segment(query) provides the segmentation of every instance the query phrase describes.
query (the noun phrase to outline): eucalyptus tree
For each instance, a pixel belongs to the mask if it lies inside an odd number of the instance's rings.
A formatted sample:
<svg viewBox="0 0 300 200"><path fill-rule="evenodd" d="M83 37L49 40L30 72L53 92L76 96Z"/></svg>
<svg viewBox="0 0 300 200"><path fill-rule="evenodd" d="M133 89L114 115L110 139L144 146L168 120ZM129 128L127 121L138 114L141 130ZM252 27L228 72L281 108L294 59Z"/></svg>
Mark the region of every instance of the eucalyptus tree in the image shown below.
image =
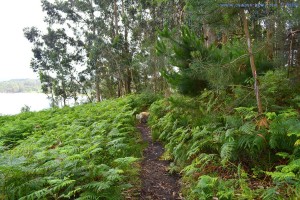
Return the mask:
<svg viewBox="0 0 300 200"><path fill-rule="evenodd" d="M50 94L53 105L57 105L59 99L63 99L63 104L66 105L66 100L71 97L76 101L78 97L79 88L76 82L76 74L77 72L75 67L77 63L81 61L81 57L76 50L71 48L71 45L76 42L71 38L67 36L64 29L52 29L48 26L47 33L43 34L37 29L34 27L30 28L25 28L24 31L25 36L34 46L32 50L34 55L32 59L30 64L33 71L39 73L42 85L42 89L46 94Z"/></svg>
<svg viewBox="0 0 300 200"><path fill-rule="evenodd" d="M165 68L166 62L166 57L158 56L156 53L155 44L158 37L158 30L162 30L166 26L172 29L177 28L183 23L184 13L184 6L185 4L184 0L175 1L145 0L138 0L135 7L132 6L129 10L130 26L132 36L131 41L131 46L136 49L133 52L132 63L133 75L132 80L137 91L144 90L150 90L156 92L160 92L169 88L161 74L161 70Z"/></svg>
<svg viewBox="0 0 300 200"><path fill-rule="evenodd" d="M131 92L133 85L133 70L131 67L132 56L136 50L132 44L133 28L137 26L135 16L138 5L138 1L120 0L109 1L107 0L86 0L64 1L55 1L53 4L46 0L43 0L43 6L48 15L48 21L53 24L60 26L66 26L73 36L82 41L84 45L81 47L85 53L85 68L81 74L81 80L89 81L93 82L97 100L101 101L101 91L110 91L108 96L120 96ZM115 95L111 91L117 91Z"/></svg>
<svg viewBox="0 0 300 200"><path fill-rule="evenodd" d="M299 22L300 14L300 3L298 0L298 4L294 3L290 3L290 6L288 7L286 12L283 13L286 14L282 17L286 19L286 25L287 25L285 38L286 42L287 49L284 49L288 51L287 57L288 73L288 77L300 80L300 46L299 42L300 38L300 20Z"/></svg>
<svg viewBox="0 0 300 200"><path fill-rule="evenodd" d="M110 21L109 20L112 16L112 11L108 9L111 5L111 1L78 0L74 1L56 1L52 3L46 0L42 0L43 8L47 15L47 21L56 26L61 26L65 27L69 35L81 42L77 48L81 49L82 55L84 58L84 63L82 68L80 80L82 84L89 82L93 84L85 84L85 86L89 85L93 88L85 88L86 91L94 90L97 101L101 101L101 93L100 84L102 76L103 60L105 60L101 46L105 45L105 43L109 43L109 39L106 37L111 30L109 26Z"/></svg>

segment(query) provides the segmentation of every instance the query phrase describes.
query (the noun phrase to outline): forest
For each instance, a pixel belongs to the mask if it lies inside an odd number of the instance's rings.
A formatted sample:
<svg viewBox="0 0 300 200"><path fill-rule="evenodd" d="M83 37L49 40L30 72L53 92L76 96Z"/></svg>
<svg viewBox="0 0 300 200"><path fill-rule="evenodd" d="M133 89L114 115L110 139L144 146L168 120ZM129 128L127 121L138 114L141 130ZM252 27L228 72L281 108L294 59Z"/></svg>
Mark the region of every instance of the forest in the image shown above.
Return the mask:
<svg viewBox="0 0 300 200"><path fill-rule="evenodd" d="M66 106L37 112L25 112L14 116L0 116L0 199L163 199L152 196L141 197L144 182L142 174L145 149L156 142L164 146L164 154L158 159L168 161L167 174L179 177L180 188L176 197L170 196L164 199L262 199L300 199L300 9L298 0L88 0L41 0L47 30L40 30L36 27L24 27L24 35L32 45L33 56L29 67L39 75L42 91L50 96L54 105L61 100ZM135 116L143 111L150 113L146 126L150 128L153 143L146 143L140 132L139 123ZM88 97L85 104L72 107L66 105L67 98L76 100L80 94Z"/></svg>
<svg viewBox="0 0 300 200"><path fill-rule="evenodd" d="M21 93L36 92L40 92L41 90L41 83L38 81L40 80L28 79L12 79L14 80L4 81L0 82L0 93Z"/></svg>

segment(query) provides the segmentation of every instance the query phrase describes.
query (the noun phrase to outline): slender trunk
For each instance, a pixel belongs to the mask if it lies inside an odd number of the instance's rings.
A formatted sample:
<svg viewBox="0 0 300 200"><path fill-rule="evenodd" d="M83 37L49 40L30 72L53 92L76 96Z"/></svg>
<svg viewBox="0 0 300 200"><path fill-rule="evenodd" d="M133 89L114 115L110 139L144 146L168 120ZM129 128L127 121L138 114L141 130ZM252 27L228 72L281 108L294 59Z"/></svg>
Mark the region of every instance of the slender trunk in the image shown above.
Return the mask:
<svg viewBox="0 0 300 200"><path fill-rule="evenodd" d="M90 103L91 102L94 101L92 99L88 94L88 93L85 88L84 85L82 85L79 81L75 79L75 80L79 85L82 89L82 90L87 97Z"/></svg>
<svg viewBox="0 0 300 200"><path fill-rule="evenodd" d="M125 42L124 51L126 63L125 66L126 70L125 81L125 88L126 94L130 94L131 92L131 73L129 68L130 58L129 52L128 37L128 25L126 20L125 19L124 26L124 38ZM124 0L122 0L122 16L125 17L125 7Z"/></svg>
<svg viewBox="0 0 300 200"><path fill-rule="evenodd" d="M118 97L121 97L121 85L119 80L118 85Z"/></svg>
<svg viewBox="0 0 300 200"><path fill-rule="evenodd" d="M273 33L271 30L271 28L270 26L267 30L267 42L266 46L267 52L267 59L270 61L274 60L273 59L273 47L271 41Z"/></svg>
<svg viewBox="0 0 300 200"><path fill-rule="evenodd" d="M290 75L290 69L291 71L293 60L293 51L292 53L293 49L293 36L291 36L290 41L289 54L288 59L287 74L288 79Z"/></svg>
<svg viewBox="0 0 300 200"><path fill-rule="evenodd" d="M131 76L131 72L128 66L127 65L126 74L127 72L126 79L126 86L127 86L126 90L127 94L130 94L131 92L131 80L132 80Z"/></svg>
<svg viewBox="0 0 300 200"><path fill-rule="evenodd" d="M300 65L300 46L298 43L297 56L296 60L297 66L297 74L299 80L300 77L300 69L299 71Z"/></svg>
<svg viewBox="0 0 300 200"><path fill-rule="evenodd" d="M216 35L214 31L208 24L204 23L203 26L203 30L205 42L205 45L207 48L211 46L216 40Z"/></svg>
<svg viewBox="0 0 300 200"><path fill-rule="evenodd" d="M96 96L97 102L100 102L101 100L101 96L100 85L100 81L99 74L97 71L96 73L95 87L96 89Z"/></svg>
<svg viewBox="0 0 300 200"><path fill-rule="evenodd" d="M241 13L243 22L244 30L247 42L248 49L248 53L250 58L250 63L253 76L254 80L254 88L257 104L258 109L258 113L261 114L263 113L262 105L260 95L259 88L259 84L257 76L257 72L254 60L254 57L252 49L251 40L249 32L248 23L245 12L243 9Z"/></svg>
<svg viewBox="0 0 300 200"><path fill-rule="evenodd" d="M73 94L74 103L76 106L78 98L77 96L77 93L75 91Z"/></svg>
<svg viewBox="0 0 300 200"><path fill-rule="evenodd" d="M119 32L118 27L118 9L117 0L114 0L114 11L115 27L115 36L118 36ZM121 97L122 95L122 83L121 70L119 65L117 63L118 71L118 97Z"/></svg>
<svg viewBox="0 0 300 200"><path fill-rule="evenodd" d="M111 17L111 25L112 31L111 29L112 38L115 38L116 34L115 36L115 28L114 21L114 17Z"/></svg>
<svg viewBox="0 0 300 200"><path fill-rule="evenodd" d="M292 31L292 29L287 38L289 38L290 42L289 52L288 63L288 73L292 70L289 68L293 68L291 69L295 70L296 74L298 77L299 79L299 75L300 69L299 71L300 63L300 46L297 42L298 35L296 35L300 33L300 30L298 30ZM296 49L296 54L295 52ZM296 65L296 68L293 67L295 67ZM295 63L295 66L294 65Z"/></svg>
<svg viewBox="0 0 300 200"><path fill-rule="evenodd" d="M118 13L117 0L114 0L114 12L115 26L115 36L119 35L118 34Z"/></svg>
<svg viewBox="0 0 300 200"><path fill-rule="evenodd" d="M100 69L99 63L97 60L94 65L96 65L93 67L97 68L95 70L95 82L96 98L97 102L100 102L101 101L100 94L101 96L100 89L100 72L98 71L100 71L99 67ZM93 1L90 1L91 10L89 11L91 12L90 16L92 20L92 29L93 35L95 38L97 34L96 30L96 26L94 12L93 5Z"/></svg>
<svg viewBox="0 0 300 200"><path fill-rule="evenodd" d="M122 93L122 86L121 73L119 68L118 73L118 77L119 75L118 80L118 97L121 97Z"/></svg>
<svg viewBox="0 0 300 200"><path fill-rule="evenodd" d="M66 106L66 98L67 100L66 87L64 81L66 80L65 79L61 80L62 82L62 95L61 95L63 99L63 106Z"/></svg>
<svg viewBox="0 0 300 200"><path fill-rule="evenodd" d="M154 93L158 92L157 91L157 66L156 68L157 64L157 60L155 54L154 56L154 66L153 64L154 70L153 76L154 82Z"/></svg>
<svg viewBox="0 0 300 200"><path fill-rule="evenodd" d="M294 78L296 75L297 81L299 81L300 83L300 44L296 42L298 37L300 37L296 35L293 37L293 41L292 56L292 60L291 65L295 71L294 74ZM297 33L300 33L300 29L299 32Z"/></svg>
<svg viewBox="0 0 300 200"><path fill-rule="evenodd" d="M270 14L269 16L270 11L269 6L270 0L268 0L266 1L267 9L266 7L267 17L266 24L267 34L267 38L266 36L267 41L266 45L267 53L267 59L270 61L274 60L273 59L273 46L271 41L273 36L273 23L271 18L270 20Z"/></svg>
<svg viewBox="0 0 300 200"><path fill-rule="evenodd" d="M294 42L294 37L292 37L291 44L291 66L293 69L294 65L294 45L293 47L295 40Z"/></svg>
<svg viewBox="0 0 300 200"><path fill-rule="evenodd" d="M51 107L53 108L57 105L56 102L55 98L53 93L54 93L52 89L51 94Z"/></svg>

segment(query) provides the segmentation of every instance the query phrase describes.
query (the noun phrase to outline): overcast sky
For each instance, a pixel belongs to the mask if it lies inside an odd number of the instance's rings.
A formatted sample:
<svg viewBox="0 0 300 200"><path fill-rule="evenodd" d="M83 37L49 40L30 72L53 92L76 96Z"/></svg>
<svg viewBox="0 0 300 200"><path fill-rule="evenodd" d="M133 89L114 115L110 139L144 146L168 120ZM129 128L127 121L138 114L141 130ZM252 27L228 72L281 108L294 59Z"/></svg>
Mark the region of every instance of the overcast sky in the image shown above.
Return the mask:
<svg viewBox="0 0 300 200"><path fill-rule="evenodd" d="M43 15L40 0L0 0L0 24L1 28L0 33L0 81L23 78L37 78L37 75L33 73L30 67L30 62L32 55L31 49L31 45L23 35L23 28L28 27L35 26L41 29L45 29L45 25L43 21Z"/></svg>

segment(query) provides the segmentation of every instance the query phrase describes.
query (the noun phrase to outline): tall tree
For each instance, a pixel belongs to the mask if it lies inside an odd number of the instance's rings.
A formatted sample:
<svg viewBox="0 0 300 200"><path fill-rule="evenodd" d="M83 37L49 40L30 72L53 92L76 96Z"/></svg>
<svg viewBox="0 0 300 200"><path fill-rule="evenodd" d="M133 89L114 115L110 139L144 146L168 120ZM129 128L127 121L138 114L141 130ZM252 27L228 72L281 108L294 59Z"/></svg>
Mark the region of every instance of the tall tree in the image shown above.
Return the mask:
<svg viewBox="0 0 300 200"><path fill-rule="evenodd" d="M56 102L58 98L62 98L64 106L66 104L66 100L71 97L76 101L78 97L77 94L79 92L78 88L79 88L75 80L77 72L75 66L81 59L81 57L76 50L71 48L71 44L76 42L68 37L63 29L54 30L49 27L46 34L41 34L36 28L32 27L33 28L25 28L24 33L27 39L34 44L33 53L34 53L34 57L31 62L31 66L34 71L39 73L43 91L51 95L52 102Z"/></svg>
<svg viewBox="0 0 300 200"><path fill-rule="evenodd" d="M245 35L247 43L248 51L252 73L254 80L254 88L257 104L258 109L258 113L262 115L263 111L260 94L259 89L259 85L257 71L255 64L253 52L252 47L250 34L249 32L248 21L246 17L245 10L242 10L241 13L243 24Z"/></svg>

